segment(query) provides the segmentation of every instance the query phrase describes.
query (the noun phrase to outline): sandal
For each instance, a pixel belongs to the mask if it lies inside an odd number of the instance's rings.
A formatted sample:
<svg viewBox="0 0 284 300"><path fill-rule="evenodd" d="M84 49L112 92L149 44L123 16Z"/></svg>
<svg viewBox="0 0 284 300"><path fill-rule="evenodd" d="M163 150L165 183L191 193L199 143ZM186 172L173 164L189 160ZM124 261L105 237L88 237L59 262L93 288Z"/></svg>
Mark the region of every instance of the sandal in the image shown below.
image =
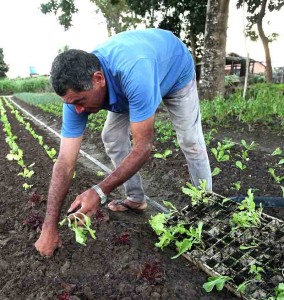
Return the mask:
<svg viewBox="0 0 284 300"><path fill-rule="evenodd" d="M127 199L125 200L115 200L111 201L108 205L108 208L113 211L117 211L121 212L129 210L130 211L132 211L136 213L141 213L145 211L147 207L147 203L146 201L142 202L139 206L139 203ZM129 202L135 203L137 205L136 207L132 207L132 206L128 204ZM128 203L124 203L127 201Z"/></svg>

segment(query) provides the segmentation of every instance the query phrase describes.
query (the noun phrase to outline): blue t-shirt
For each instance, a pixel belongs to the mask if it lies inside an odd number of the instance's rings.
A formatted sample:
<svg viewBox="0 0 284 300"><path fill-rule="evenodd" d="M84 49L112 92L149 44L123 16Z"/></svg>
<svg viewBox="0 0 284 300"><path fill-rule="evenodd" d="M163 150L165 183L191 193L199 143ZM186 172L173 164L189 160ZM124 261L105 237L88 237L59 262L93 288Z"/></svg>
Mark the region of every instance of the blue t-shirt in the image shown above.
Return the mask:
<svg viewBox="0 0 284 300"><path fill-rule="evenodd" d="M122 32L110 38L104 43L97 47L93 52L100 60L107 84L109 96L109 103L104 108L110 111L120 113L129 113L131 122L138 122L146 120L154 114L161 101L164 96L172 94L185 86L188 82L194 78L195 71L192 57L184 44L173 34L169 31L158 29L147 29L145 30L137 30ZM88 117L88 113L77 114L73 105L64 104L63 113L62 137L77 137L82 135L85 129Z"/></svg>

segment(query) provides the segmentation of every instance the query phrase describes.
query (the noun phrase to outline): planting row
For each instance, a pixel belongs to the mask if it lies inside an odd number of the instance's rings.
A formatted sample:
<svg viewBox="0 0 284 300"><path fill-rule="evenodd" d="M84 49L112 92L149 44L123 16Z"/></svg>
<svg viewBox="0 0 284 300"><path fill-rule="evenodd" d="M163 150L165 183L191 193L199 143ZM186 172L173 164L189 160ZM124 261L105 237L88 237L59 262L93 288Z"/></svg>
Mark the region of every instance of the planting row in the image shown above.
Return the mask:
<svg viewBox="0 0 284 300"><path fill-rule="evenodd" d="M73 295L83 299L107 299L128 297L132 299L173 298L206 299L206 294L198 283L205 281L205 276L193 267L189 267L182 261L170 261L171 254L167 251L159 253L153 249L155 240L150 227L146 224L148 216L142 219L135 216L136 221L132 223L130 215L113 217L111 222L106 221L110 218L105 210L101 211L96 217L94 221L97 237L96 241L90 241L83 247L78 248L73 237L65 228L60 229L65 247L57 252L52 260L44 260L35 251L33 245L40 229L51 172L53 162L39 143L38 139L32 137L25 124L18 121L4 100L3 102L13 135L17 135L17 145L23 151L24 165L28 166L34 163L33 169L34 173L29 182L32 187L25 191L22 187L22 177L14 175L19 173L22 167L18 165L16 160L10 161L5 158L9 152L8 144L3 145L4 137L1 130L1 164L6 171L1 178L1 183L5 188L1 196L0 208L3 216L0 227L1 267L6 271L1 273L0 295L5 299L33 298L38 299L60 299L64 296L69 297ZM62 215L77 194L83 191L100 179L93 174L87 172L78 165L77 172L65 204ZM43 137L43 141L52 147L57 148L42 130L34 129L37 135ZM235 299L232 295L223 291L221 295L214 292L210 299ZM4 128L1 121L0 127Z"/></svg>

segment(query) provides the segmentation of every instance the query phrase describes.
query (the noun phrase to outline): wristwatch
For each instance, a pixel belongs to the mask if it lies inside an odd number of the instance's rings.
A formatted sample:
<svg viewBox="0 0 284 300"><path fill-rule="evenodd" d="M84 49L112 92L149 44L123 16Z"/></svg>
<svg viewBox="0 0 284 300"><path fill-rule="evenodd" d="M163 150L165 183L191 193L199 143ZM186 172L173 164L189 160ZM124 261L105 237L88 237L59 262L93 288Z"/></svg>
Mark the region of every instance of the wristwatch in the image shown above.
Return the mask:
<svg viewBox="0 0 284 300"><path fill-rule="evenodd" d="M99 196L101 204L103 204L107 201L107 197L102 190L98 185L94 185L90 188L96 191Z"/></svg>

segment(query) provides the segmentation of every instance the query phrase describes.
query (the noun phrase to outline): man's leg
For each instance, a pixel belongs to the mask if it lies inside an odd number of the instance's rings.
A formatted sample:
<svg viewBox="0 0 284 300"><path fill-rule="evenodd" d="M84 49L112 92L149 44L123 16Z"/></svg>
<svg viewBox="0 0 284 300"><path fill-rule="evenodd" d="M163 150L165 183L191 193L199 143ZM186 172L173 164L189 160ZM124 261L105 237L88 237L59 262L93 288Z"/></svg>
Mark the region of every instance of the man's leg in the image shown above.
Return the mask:
<svg viewBox="0 0 284 300"><path fill-rule="evenodd" d="M121 161L129 154L131 150L130 135L130 129L129 114L122 114L118 113L108 112L107 118L102 133L102 138L105 148L106 152L110 158L115 168L120 165ZM142 181L139 173L137 173L124 183L125 191L128 199L132 201L140 203L144 201L144 191L142 185Z"/></svg>
<svg viewBox="0 0 284 300"><path fill-rule="evenodd" d="M194 79L188 83L184 88L175 93L164 98L163 100L168 109L171 118L176 131L179 144L186 158L191 178L193 185L198 186L200 185L199 180L206 180L207 184L207 190L212 192L212 177L202 129L201 120L199 100L197 91L196 82Z"/></svg>

